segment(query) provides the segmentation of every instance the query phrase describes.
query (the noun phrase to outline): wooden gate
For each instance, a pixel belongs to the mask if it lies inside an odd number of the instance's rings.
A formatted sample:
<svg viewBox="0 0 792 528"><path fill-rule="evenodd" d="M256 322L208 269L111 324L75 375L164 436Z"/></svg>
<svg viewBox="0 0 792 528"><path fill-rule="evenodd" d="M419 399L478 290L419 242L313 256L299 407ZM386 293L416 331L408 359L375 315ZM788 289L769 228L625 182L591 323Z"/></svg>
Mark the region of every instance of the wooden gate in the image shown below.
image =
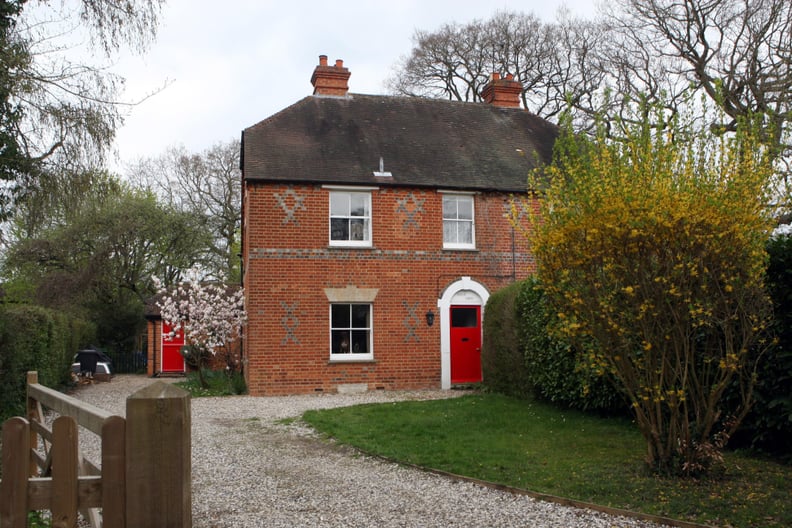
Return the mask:
<svg viewBox="0 0 792 528"><path fill-rule="evenodd" d="M7 420L2 426L2 480L0 484L0 525L4 528L26 528L28 511L51 510L53 527L71 528L77 526L78 510L92 526L131 528L154 526L187 528L191 526L191 447L189 393L159 381L128 397L126 419L38 384L37 373L29 371L27 381L27 418L17 417ZM101 464L97 465L80 456L78 425L100 436L102 444ZM49 429L44 420L43 407L60 414ZM180 501L166 501L162 497L180 494Z"/></svg>

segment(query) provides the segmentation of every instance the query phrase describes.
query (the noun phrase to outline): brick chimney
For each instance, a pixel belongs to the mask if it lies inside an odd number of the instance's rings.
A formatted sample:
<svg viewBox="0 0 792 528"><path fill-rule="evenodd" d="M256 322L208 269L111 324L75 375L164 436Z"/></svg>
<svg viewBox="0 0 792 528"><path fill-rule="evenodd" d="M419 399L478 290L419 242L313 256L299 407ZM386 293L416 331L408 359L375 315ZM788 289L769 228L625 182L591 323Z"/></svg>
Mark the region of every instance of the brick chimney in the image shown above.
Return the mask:
<svg viewBox="0 0 792 528"><path fill-rule="evenodd" d="M343 61L337 59L334 66L328 66L327 55L320 55L319 58L320 63L315 69L311 78L311 82L314 87L313 95L345 96L348 92L348 80L351 74L347 68L343 67Z"/></svg>
<svg viewBox="0 0 792 528"><path fill-rule="evenodd" d="M482 92L482 97L486 103L505 108L519 108L521 100L520 97L523 87L521 83L514 80L512 74L507 74L505 79L501 79L499 73L493 73L491 79L484 88Z"/></svg>

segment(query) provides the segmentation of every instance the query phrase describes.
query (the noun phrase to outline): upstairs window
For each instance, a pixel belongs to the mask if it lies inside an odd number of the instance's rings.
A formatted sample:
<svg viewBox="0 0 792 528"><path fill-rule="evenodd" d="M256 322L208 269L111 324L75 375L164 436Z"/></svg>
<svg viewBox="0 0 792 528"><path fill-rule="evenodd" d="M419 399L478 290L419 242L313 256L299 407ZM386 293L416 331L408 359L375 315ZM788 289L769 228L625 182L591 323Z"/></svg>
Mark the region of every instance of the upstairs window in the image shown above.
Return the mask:
<svg viewBox="0 0 792 528"><path fill-rule="evenodd" d="M371 246L371 192L340 191L330 191L330 246L360 246L367 247Z"/></svg>
<svg viewBox="0 0 792 528"><path fill-rule="evenodd" d="M475 249L474 211L474 197L471 195L465 195L443 194L443 234L444 248L449 249Z"/></svg>

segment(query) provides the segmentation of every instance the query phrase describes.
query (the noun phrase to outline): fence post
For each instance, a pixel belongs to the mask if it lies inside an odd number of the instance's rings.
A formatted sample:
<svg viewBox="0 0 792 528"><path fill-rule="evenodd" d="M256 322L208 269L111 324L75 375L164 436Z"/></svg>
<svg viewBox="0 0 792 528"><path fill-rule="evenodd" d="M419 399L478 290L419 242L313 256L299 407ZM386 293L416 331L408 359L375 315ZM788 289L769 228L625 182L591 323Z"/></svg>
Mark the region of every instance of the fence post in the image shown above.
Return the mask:
<svg viewBox="0 0 792 528"><path fill-rule="evenodd" d="M27 524L27 503L28 459L30 458L29 429L29 423L20 416L6 420L3 424L2 429L2 477L0 484L0 524L5 528L25 528Z"/></svg>
<svg viewBox="0 0 792 528"><path fill-rule="evenodd" d="M72 528L77 526L77 514L79 501L78 490L78 479L79 475L78 462L78 432L76 420L70 416L60 416L53 422L52 481L53 495L51 511L52 511L52 528Z"/></svg>
<svg viewBox="0 0 792 528"><path fill-rule="evenodd" d="M118 528L126 528L126 518L125 467L126 423L125 419L117 416L112 416L106 419L102 427L102 461L101 466L102 488L102 514L103 526Z"/></svg>
<svg viewBox="0 0 792 528"><path fill-rule="evenodd" d="M132 528L154 526L165 528L188 528L192 527L191 508L191 417L189 393L171 384L157 381L133 394L127 399L126 420L126 491L127 527Z"/></svg>
<svg viewBox="0 0 792 528"><path fill-rule="evenodd" d="M30 397L29 385L38 384L38 375L37 371L28 371L26 374L26 416L29 422L37 421L42 419L39 403L34 399ZM38 433L32 428L30 428L30 448L34 450L38 448ZM38 467L33 457L29 457L29 476L35 476L38 472Z"/></svg>

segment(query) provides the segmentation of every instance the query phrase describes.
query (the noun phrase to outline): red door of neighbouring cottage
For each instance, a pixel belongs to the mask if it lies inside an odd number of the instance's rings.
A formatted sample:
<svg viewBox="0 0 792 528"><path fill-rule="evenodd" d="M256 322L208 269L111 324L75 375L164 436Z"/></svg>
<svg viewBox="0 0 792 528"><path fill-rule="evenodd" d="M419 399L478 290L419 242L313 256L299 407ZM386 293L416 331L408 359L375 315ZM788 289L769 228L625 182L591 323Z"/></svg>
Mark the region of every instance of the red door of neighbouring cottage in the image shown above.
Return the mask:
<svg viewBox="0 0 792 528"><path fill-rule="evenodd" d="M185 372L185 363L180 351L182 346L185 344L183 332L181 328L176 331L173 337L169 335L173 327L162 321L162 341L161 372Z"/></svg>
<svg viewBox="0 0 792 528"><path fill-rule="evenodd" d="M451 324L450 331L451 383L469 383L482 381L481 364L481 327L480 306L450 306L450 318Z"/></svg>

